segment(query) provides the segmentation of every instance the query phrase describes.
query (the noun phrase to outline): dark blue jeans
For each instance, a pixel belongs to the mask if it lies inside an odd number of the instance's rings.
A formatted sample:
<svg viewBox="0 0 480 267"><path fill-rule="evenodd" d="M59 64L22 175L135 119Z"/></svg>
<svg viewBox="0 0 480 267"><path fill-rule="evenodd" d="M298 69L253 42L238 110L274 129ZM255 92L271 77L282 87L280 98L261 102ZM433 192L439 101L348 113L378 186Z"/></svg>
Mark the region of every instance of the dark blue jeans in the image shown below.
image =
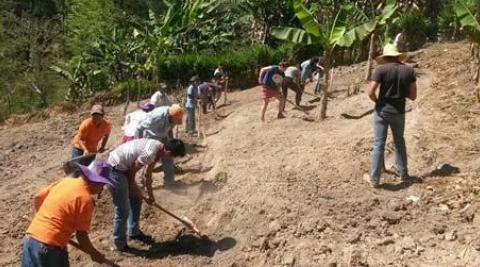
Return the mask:
<svg viewBox="0 0 480 267"><path fill-rule="evenodd" d="M59 248L50 246L42 243L30 237L24 239L21 267L69 267L68 253L66 250Z"/></svg>
<svg viewBox="0 0 480 267"><path fill-rule="evenodd" d="M94 161L95 157L93 156L89 158L87 158L76 160L73 162L71 163L78 163L83 165L86 166L90 165L90 163ZM71 157L72 159L83 155L84 153L84 151L75 147L73 147L71 153Z"/></svg>

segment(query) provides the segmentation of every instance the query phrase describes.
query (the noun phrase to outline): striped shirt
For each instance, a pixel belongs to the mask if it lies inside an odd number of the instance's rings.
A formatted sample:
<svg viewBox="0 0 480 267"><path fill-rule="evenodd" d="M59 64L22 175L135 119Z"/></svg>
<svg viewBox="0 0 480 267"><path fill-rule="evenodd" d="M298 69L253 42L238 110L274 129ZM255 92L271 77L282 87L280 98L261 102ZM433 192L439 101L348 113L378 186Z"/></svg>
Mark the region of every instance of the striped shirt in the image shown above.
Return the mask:
<svg viewBox="0 0 480 267"><path fill-rule="evenodd" d="M156 159L157 155L162 156L166 154L166 150L164 145L159 141L152 139L147 139L144 138L140 139L136 139L123 144L119 146L109 154L108 163L113 167L118 170L123 171L127 171L132 168L135 162L137 162L143 166L153 163Z"/></svg>

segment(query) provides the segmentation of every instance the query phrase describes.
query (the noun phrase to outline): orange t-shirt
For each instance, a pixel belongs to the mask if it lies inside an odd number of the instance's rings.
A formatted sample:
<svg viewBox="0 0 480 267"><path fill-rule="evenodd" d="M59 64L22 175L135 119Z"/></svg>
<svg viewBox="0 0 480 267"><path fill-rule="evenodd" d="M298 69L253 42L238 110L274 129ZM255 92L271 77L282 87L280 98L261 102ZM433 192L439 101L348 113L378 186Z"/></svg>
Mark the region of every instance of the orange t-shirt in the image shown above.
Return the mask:
<svg viewBox="0 0 480 267"><path fill-rule="evenodd" d="M83 140L87 149L91 152L97 152L98 148L98 144L101 139L107 135L109 135L111 130L111 126L109 122L105 120L102 121L98 127L93 124L92 118L88 118L83 121L80 126L78 131L73 140L72 143L76 148L81 149L80 140Z"/></svg>
<svg viewBox="0 0 480 267"><path fill-rule="evenodd" d="M35 204L37 211L27 231L34 239L46 244L66 248L72 234L76 231L88 231L90 227L94 209L94 201L90 193L87 182L82 177L77 178L65 178L42 190L40 192L36 199Z"/></svg>

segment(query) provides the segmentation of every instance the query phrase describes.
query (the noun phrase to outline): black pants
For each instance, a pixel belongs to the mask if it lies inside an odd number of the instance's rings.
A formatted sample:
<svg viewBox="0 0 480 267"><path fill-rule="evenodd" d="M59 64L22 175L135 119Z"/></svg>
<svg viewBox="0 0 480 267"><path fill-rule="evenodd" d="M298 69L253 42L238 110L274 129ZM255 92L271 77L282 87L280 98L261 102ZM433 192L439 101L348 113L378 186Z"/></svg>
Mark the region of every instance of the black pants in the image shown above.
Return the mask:
<svg viewBox="0 0 480 267"><path fill-rule="evenodd" d="M301 99L302 98L303 90L301 86L293 81L293 79L289 77L285 77L284 82L282 86L282 94L286 100L288 92L288 90L289 88L295 92L296 93L295 100L296 105L300 105Z"/></svg>

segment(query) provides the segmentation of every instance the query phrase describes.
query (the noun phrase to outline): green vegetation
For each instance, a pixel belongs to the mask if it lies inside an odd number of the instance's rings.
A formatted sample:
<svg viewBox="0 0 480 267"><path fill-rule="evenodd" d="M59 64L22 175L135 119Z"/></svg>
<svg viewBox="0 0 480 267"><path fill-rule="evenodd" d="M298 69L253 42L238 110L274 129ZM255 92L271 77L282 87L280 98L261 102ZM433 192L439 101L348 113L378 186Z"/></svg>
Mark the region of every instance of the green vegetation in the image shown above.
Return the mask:
<svg viewBox="0 0 480 267"><path fill-rule="evenodd" d="M334 1L328 0L313 1L301 0L134 0L45 0L41 1L23 0L0 0L0 121L15 113L29 112L65 100L81 103L99 91L111 91L116 97L140 97L154 90L164 83L170 88L181 88L192 74L198 74L205 80L210 79L213 69L219 64L223 64L231 79L231 87L244 88L254 85L257 67L278 62L281 58L287 58L294 64L312 56L326 53L328 67L364 60L378 53L383 43L393 39L398 32L405 32L411 49L420 47L428 40L436 40L439 35L446 39L457 38L468 33L459 30L460 20L450 12L459 1L450 0L422 1L365 0L361 1L345 0ZM477 0L463 1L473 11ZM280 40L288 40L298 44L285 43Z"/></svg>

